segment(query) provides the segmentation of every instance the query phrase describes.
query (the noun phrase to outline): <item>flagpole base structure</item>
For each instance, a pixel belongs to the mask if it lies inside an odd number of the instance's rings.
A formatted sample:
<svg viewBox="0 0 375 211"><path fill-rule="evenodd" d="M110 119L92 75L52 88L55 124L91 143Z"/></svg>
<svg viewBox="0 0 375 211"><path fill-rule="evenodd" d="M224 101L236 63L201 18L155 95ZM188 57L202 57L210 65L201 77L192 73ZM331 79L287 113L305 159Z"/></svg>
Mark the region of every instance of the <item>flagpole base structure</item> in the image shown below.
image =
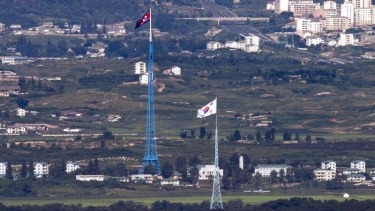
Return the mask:
<svg viewBox="0 0 375 211"><path fill-rule="evenodd" d="M219 168L218 149L218 139L217 120L217 115L215 115L216 117L216 121L215 140L215 165L214 176L212 194L210 208L211 209L223 209L222 199L221 195L220 184L220 173Z"/></svg>

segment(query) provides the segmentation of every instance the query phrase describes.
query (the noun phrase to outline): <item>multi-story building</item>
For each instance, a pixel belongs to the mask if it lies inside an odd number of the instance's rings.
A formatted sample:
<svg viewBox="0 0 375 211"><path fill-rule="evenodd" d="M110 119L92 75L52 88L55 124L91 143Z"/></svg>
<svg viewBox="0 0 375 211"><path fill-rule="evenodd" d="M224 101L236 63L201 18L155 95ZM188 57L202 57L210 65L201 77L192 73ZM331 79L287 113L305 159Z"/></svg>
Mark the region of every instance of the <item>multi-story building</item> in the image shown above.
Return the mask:
<svg viewBox="0 0 375 211"><path fill-rule="evenodd" d="M34 171L34 175L37 177L42 177L44 175L48 175L49 173L49 166L47 162L33 162Z"/></svg>
<svg viewBox="0 0 375 211"><path fill-rule="evenodd" d="M349 168L354 168L358 169L362 172L365 172L366 170L366 165L364 161L359 160L355 160L351 162L351 167Z"/></svg>
<svg viewBox="0 0 375 211"><path fill-rule="evenodd" d="M346 17L328 17L330 18L326 18L325 23L325 30L345 30L350 28L349 23L349 19Z"/></svg>
<svg viewBox="0 0 375 211"><path fill-rule="evenodd" d="M309 46L314 45L318 45L323 42L325 41L323 40L318 36L310 36L306 38L306 45Z"/></svg>
<svg viewBox="0 0 375 211"><path fill-rule="evenodd" d="M351 3L345 3L341 5L341 16L343 17L347 17L349 20L349 25L352 26L353 26L354 22L354 5Z"/></svg>
<svg viewBox="0 0 375 211"><path fill-rule="evenodd" d="M5 177L7 168L8 162L0 162L0 177Z"/></svg>
<svg viewBox="0 0 375 211"><path fill-rule="evenodd" d="M356 168L347 168L343 169L343 170L342 174L345 175L359 174L361 171L360 169Z"/></svg>
<svg viewBox="0 0 375 211"><path fill-rule="evenodd" d="M293 12L294 14L294 16L301 16L307 14L314 14L314 12L320 8L320 4L318 3L302 3L296 2L298 3L293 3L289 5L289 11Z"/></svg>
<svg viewBox="0 0 375 211"><path fill-rule="evenodd" d="M352 34L340 34L340 38L339 43L340 46L353 45L354 43L354 35Z"/></svg>
<svg viewBox="0 0 375 211"><path fill-rule="evenodd" d="M345 3L352 3L354 6L354 8L370 8L371 6L371 0L345 0Z"/></svg>
<svg viewBox="0 0 375 211"><path fill-rule="evenodd" d="M328 161L323 161L321 164L321 169L326 170L332 170L336 172L336 162L335 162L331 160L326 160Z"/></svg>
<svg viewBox="0 0 375 211"><path fill-rule="evenodd" d="M288 11L289 0L275 0L275 12L276 14L280 14L280 13Z"/></svg>
<svg viewBox="0 0 375 211"><path fill-rule="evenodd" d="M329 181L335 178L336 176L336 172L335 170L325 169L317 169L313 171L315 175L315 179L318 181Z"/></svg>
<svg viewBox="0 0 375 211"><path fill-rule="evenodd" d="M25 134L27 132L26 127L20 126L21 127L12 126L8 126L6 130L7 133L10 134Z"/></svg>
<svg viewBox="0 0 375 211"><path fill-rule="evenodd" d="M323 9L326 10L333 9L337 9L337 5L335 1L324 1L323 4Z"/></svg>
<svg viewBox="0 0 375 211"><path fill-rule="evenodd" d="M255 35L251 36L247 36L245 37L246 45L258 45L259 47L260 39L258 36L253 36Z"/></svg>
<svg viewBox="0 0 375 211"><path fill-rule="evenodd" d="M355 26L360 26L371 25L373 22L373 8L356 8L354 14L355 14L354 23Z"/></svg>
<svg viewBox="0 0 375 211"><path fill-rule="evenodd" d="M66 173L69 173L74 171L80 168L79 163L77 162L70 161L66 162Z"/></svg>
<svg viewBox="0 0 375 211"><path fill-rule="evenodd" d="M298 19L297 21L296 34L300 35L302 37L304 33L309 32L313 33L317 33L322 31L322 25L319 19Z"/></svg>
<svg viewBox="0 0 375 211"><path fill-rule="evenodd" d="M134 74L142 74L147 72L146 65L146 63L144 62L140 62L142 61L135 63L134 68Z"/></svg>
<svg viewBox="0 0 375 211"><path fill-rule="evenodd" d="M258 173L263 177L270 177L272 171L276 171L279 177L279 174L282 169L284 170L284 174L286 174L288 169L291 169L292 167L288 165L282 164L260 164L257 166L255 166L255 171L254 176Z"/></svg>
<svg viewBox="0 0 375 211"><path fill-rule="evenodd" d="M206 49L209 50L215 50L221 48L222 44L219 42L213 41L211 41L206 44Z"/></svg>
<svg viewBox="0 0 375 211"><path fill-rule="evenodd" d="M206 180L213 179L214 177L215 169L215 165L197 165L197 167L199 171L199 180ZM223 175L223 169L219 169L219 174L221 178Z"/></svg>
<svg viewBox="0 0 375 211"><path fill-rule="evenodd" d="M140 85L147 85L148 83L148 72L144 73L139 76L139 81Z"/></svg>
<svg viewBox="0 0 375 211"><path fill-rule="evenodd" d="M347 182L360 182L365 181L366 177L364 175L358 174L351 174L353 175L348 175L347 178Z"/></svg>

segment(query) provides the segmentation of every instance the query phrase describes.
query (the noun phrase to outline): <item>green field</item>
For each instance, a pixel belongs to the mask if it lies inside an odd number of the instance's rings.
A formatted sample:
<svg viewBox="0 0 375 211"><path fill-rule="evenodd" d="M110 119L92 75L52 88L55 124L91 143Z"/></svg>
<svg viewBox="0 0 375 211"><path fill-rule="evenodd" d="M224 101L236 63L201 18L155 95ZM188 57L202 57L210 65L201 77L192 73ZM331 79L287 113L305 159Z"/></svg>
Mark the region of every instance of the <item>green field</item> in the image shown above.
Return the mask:
<svg viewBox="0 0 375 211"><path fill-rule="evenodd" d="M81 204L84 206L107 206L111 204L115 203L121 200L124 201L132 201L145 204L149 206L156 201L166 200L171 202L190 203L200 203L203 201L210 201L211 197L207 196L198 196L194 197L182 197L144 198L85 198L79 199L75 198L67 199L32 199L28 198L18 199L0 199L0 202L7 206L16 205L31 204L35 204L40 205L53 203L76 204ZM301 195L287 196L266 196L252 195L250 196L222 196L223 202L227 202L231 200L240 199L246 204L259 204L264 203L270 201L281 199L289 199L295 197L301 197ZM315 195L311 196L306 196L304 197L312 198L316 200L332 200L343 201L348 199L340 196L334 195L322 195L318 196ZM366 200L368 199L373 200L375 199L375 195L351 195L349 199Z"/></svg>

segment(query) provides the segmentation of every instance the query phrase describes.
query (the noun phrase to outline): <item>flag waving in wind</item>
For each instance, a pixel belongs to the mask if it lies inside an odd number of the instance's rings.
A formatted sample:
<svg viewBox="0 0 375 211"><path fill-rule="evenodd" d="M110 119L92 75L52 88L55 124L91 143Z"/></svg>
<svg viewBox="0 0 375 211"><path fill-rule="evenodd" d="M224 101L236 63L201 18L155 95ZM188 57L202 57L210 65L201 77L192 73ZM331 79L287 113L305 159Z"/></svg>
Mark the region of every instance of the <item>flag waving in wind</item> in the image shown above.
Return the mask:
<svg viewBox="0 0 375 211"><path fill-rule="evenodd" d="M149 20L150 22L151 16L151 12L150 10L148 11L143 15L141 19L140 19L136 22L135 29L136 29L142 25L148 22Z"/></svg>
<svg viewBox="0 0 375 211"><path fill-rule="evenodd" d="M208 104L204 106L200 109L199 109L197 114L197 118L203 118L211 115L212 114L216 114L217 110L217 99L216 99L212 101Z"/></svg>

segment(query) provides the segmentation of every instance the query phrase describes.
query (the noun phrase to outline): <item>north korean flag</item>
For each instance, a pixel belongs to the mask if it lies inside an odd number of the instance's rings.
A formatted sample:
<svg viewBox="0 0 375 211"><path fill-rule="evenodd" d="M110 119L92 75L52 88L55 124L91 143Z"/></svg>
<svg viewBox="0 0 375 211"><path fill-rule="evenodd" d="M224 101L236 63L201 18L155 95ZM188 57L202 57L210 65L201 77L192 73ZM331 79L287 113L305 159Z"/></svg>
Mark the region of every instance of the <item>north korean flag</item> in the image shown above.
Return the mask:
<svg viewBox="0 0 375 211"><path fill-rule="evenodd" d="M150 10L144 14L143 17L136 22L135 29L136 29L142 25L148 22L149 20L150 22L151 16L151 12Z"/></svg>

